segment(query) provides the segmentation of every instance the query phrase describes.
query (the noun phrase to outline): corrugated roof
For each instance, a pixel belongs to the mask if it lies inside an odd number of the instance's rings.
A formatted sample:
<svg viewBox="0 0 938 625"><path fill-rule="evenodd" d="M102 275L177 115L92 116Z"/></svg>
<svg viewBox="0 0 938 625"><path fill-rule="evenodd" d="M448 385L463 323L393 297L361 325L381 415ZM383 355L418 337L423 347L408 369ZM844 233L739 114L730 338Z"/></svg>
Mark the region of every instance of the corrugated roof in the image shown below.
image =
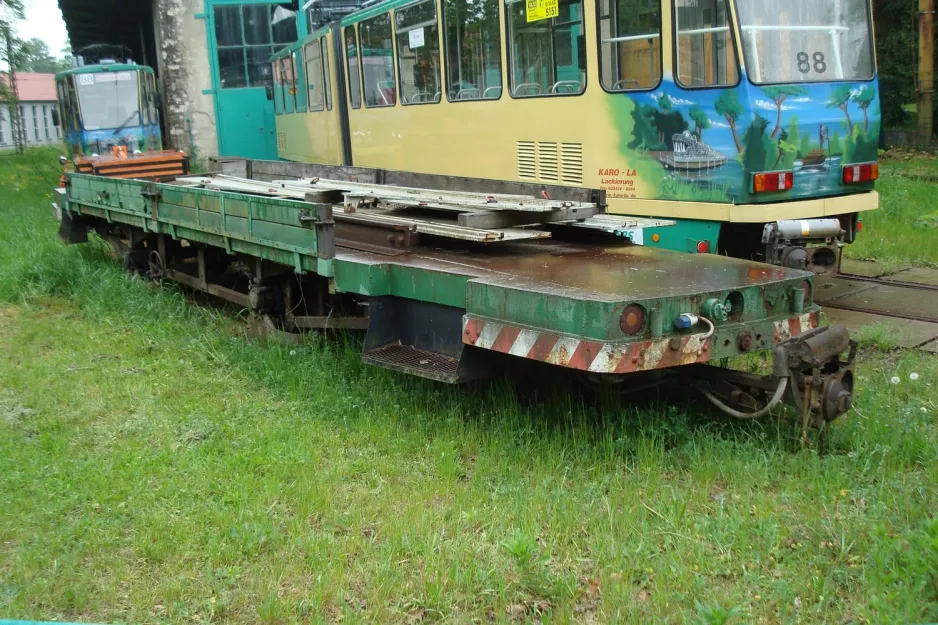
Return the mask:
<svg viewBox="0 0 938 625"><path fill-rule="evenodd" d="M54 74L48 73L29 73L17 72L16 76L17 80L17 85L18 97L21 102L53 102L57 100L55 86ZM0 80L8 85L8 78L6 74L0 74Z"/></svg>

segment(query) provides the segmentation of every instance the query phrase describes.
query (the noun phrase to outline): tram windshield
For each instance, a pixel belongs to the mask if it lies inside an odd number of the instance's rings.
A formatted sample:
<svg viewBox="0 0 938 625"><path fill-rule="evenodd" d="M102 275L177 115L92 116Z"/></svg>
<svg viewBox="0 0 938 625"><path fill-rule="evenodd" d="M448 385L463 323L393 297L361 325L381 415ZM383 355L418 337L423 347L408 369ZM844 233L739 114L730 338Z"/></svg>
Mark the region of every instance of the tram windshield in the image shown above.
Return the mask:
<svg viewBox="0 0 938 625"><path fill-rule="evenodd" d="M874 73L869 0L787 0L782 3L775 0L737 0L743 49L749 78L756 84L791 83L870 80Z"/></svg>
<svg viewBox="0 0 938 625"><path fill-rule="evenodd" d="M140 125L140 104L138 80L138 71L119 71L115 72L89 73L80 74L76 77L81 114L84 129L90 131Z"/></svg>

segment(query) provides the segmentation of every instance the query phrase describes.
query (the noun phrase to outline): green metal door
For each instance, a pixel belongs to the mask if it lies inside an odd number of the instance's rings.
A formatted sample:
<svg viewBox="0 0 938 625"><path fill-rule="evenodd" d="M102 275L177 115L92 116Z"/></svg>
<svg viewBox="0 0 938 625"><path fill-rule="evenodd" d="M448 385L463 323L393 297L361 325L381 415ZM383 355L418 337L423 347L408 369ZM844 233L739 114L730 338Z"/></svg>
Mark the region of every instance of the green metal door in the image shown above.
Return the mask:
<svg viewBox="0 0 938 625"><path fill-rule="evenodd" d="M273 160L278 158L273 104L266 98L266 87L272 84L270 56L274 51L297 41L297 20L282 11L277 11L278 7L290 11L290 3L276 3L269 0L205 0L210 58L212 69L212 92L215 102L216 126L220 155Z"/></svg>

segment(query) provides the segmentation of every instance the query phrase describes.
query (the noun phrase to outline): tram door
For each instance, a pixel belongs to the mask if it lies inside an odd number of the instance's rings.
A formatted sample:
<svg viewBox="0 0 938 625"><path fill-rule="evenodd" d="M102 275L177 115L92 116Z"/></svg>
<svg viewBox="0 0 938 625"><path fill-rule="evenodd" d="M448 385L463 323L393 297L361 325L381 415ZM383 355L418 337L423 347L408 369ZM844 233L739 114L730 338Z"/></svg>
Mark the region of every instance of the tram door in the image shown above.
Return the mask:
<svg viewBox="0 0 938 625"><path fill-rule="evenodd" d="M271 160L277 160L276 126L273 105L266 97L266 90L273 80L269 59L274 51L297 41L297 23L289 3L274 3L269 0L208 0L206 4L208 32L212 65L212 91L214 96L219 153L224 156ZM285 11L276 11L281 6Z"/></svg>

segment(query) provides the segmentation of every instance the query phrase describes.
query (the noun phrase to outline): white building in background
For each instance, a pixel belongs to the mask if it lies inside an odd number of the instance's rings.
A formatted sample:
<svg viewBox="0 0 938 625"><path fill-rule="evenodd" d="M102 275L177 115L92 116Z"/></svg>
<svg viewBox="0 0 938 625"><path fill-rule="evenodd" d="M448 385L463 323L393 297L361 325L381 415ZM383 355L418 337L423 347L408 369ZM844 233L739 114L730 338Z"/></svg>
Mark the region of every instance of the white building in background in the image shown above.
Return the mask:
<svg viewBox="0 0 938 625"><path fill-rule="evenodd" d="M20 114L24 122L27 145L43 145L56 144L62 141L61 130L53 124L52 111L57 108L54 74L36 73L16 73ZM0 149L14 147L14 139L8 103L0 96ZM0 80L6 82L8 77L4 74L0 74Z"/></svg>

